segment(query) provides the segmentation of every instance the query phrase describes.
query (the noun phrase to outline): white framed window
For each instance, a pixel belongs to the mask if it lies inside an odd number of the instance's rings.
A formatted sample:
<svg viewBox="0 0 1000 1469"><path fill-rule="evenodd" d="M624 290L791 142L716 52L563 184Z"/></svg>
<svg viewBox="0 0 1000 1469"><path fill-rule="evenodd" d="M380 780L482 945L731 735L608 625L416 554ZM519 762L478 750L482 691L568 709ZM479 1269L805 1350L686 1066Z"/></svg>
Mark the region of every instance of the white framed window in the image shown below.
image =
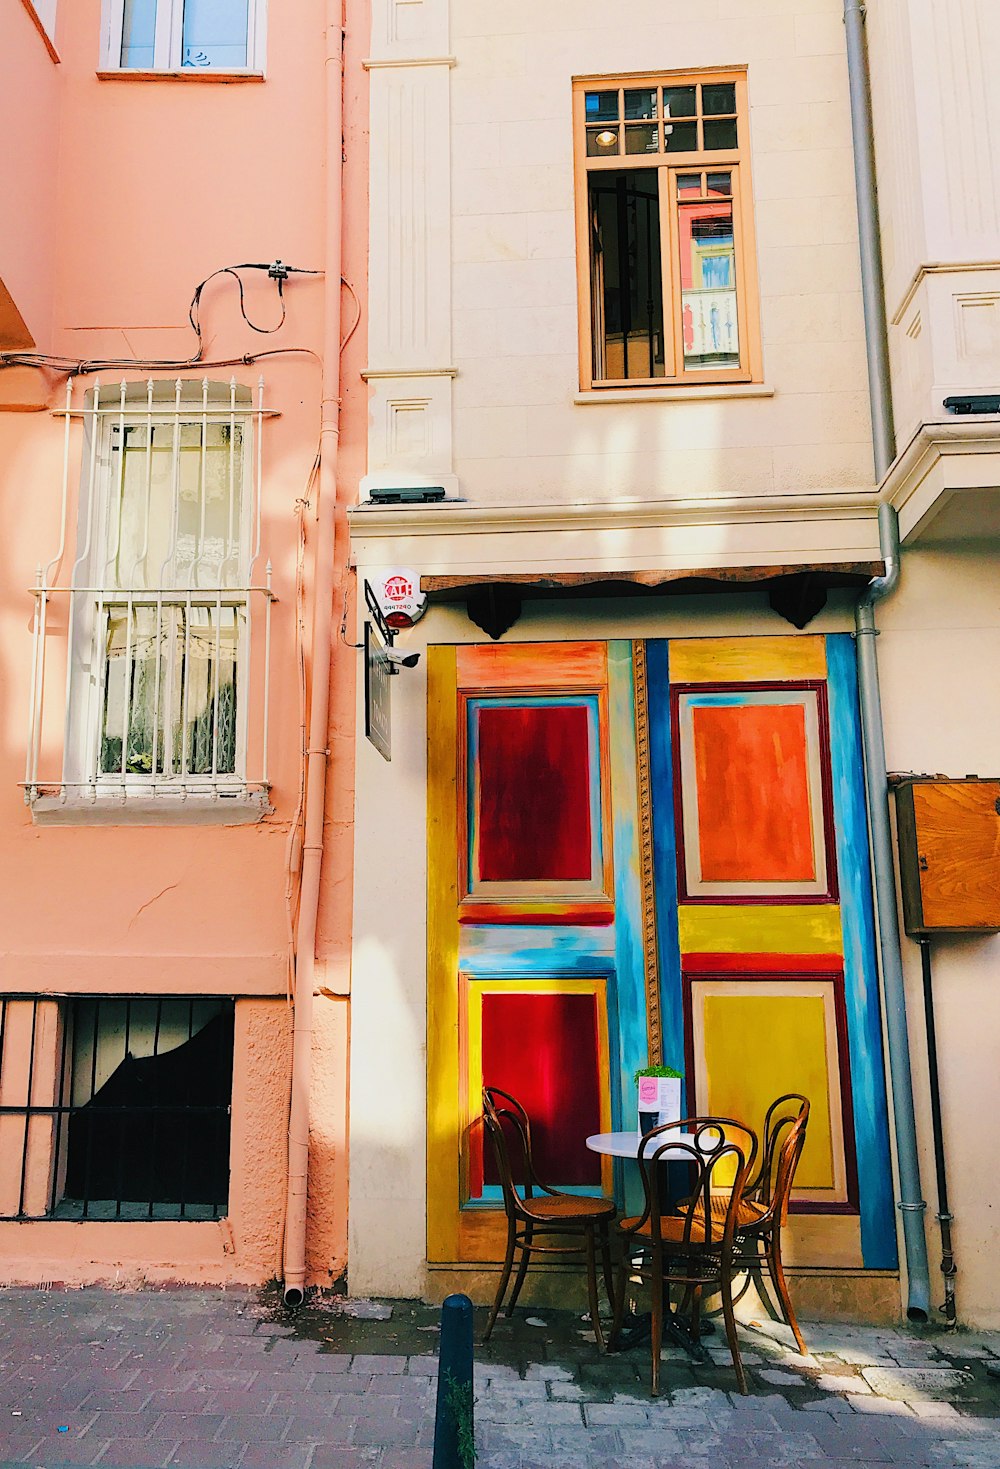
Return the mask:
<svg viewBox="0 0 1000 1469"><path fill-rule="evenodd" d="M249 387L208 381L125 383L88 394L77 546L68 586L50 586L43 571L36 593L35 670L26 780L27 799L39 815L38 800L131 803L168 798L266 796L271 593L270 563L254 585L260 546L260 434L265 413L262 399L254 406ZM66 627L66 668L62 771L56 781L44 767L53 742L55 686L46 673L49 606L65 605L50 629Z"/></svg>
<svg viewBox="0 0 1000 1469"><path fill-rule="evenodd" d="M105 0L104 43L102 49L102 68L111 71L191 71L262 72L264 63L266 0Z"/></svg>

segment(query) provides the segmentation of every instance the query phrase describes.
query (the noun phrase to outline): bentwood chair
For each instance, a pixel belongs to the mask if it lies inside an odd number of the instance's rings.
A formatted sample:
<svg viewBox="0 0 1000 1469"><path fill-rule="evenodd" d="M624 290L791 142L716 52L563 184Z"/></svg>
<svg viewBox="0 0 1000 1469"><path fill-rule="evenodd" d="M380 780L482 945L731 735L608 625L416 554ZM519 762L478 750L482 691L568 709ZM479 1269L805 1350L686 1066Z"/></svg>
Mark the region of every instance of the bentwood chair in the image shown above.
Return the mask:
<svg viewBox="0 0 1000 1469"><path fill-rule="evenodd" d="M790 1327L801 1355L808 1353L788 1292L781 1251L781 1233L787 1219L790 1196L798 1163L805 1143L810 1109L808 1098L791 1092L776 1099L766 1113L760 1167L746 1185L737 1208L734 1244L734 1268L747 1276L733 1300L739 1302L752 1281L766 1309L778 1320L763 1280L763 1266L767 1271L784 1321ZM710 1205L718 1221L727 1213L727 1198L717 1194ZM694 1203L696 1214L702 1206Z"/></svg>
<svg viewBox="0 0 1000 1469"><path fill-rule="evenodd" d="M765 1264L785 1321L792 1331L800 1354L808 1353L789 1295L781 1254L781 1233L787 1219L790 1196L797 1167L805 1144L810 1108L809 1100L798 1094L786 1094L775 1100L766 1114L760 1171L744 1195L737 1223L737 1249L740 1265L754 1281L764 1303L768 1304L763 1284L761 1265Z"/></svg>
<svg viewBox="0 0 1000 1469"><path fill-rule="evenodd" d="M613 1282L608 1231L617 1211L613 1200L604 1197L570 1194L550 1188L538 1177L532 1158L530 1121L524 1108L515 1098L496 1088L483 1088L483 1119L495 1153L507 1221L507 1238L505 1258L497 1293L482 1340L490 1337L511 1276L515 1253L521 1250L515 1282L505 1313L512 1316L533 1253L552 1255L581 1254L585 1256L591 1320L599 1349L604 1350L604 1338L599 1313L595 1250L599 1240L604 1278L609 1300L613 1303ZM553 1236L577 1241L566 1244L538 1243Z"/></svg>
<svg viewBox="0 0 1000 1469"><path fill-rule="evenodd" d="M615 1311L610 1343L613 1350L621 1332L630 1276L650 1283L651 1303L652 1396L659 1396L660 1358L665 1317L670 1310L670 1288L684 1287L678 1315L690 1312L690 1339L697 1342L702 1295L721 1293L726 1333L741 1393L748 1392L736 1334L732 1290L738 1210L757 1145L755 1133L732 1119L696 1117L660 1126L644 1136L638 1154L645 1198L642 1215L620 1220L624 1249L615 1294ZM665 1162L688 1165L688 1199L676 1204L665 1194L669 1186L666 1169L660 1166Z"/></svg>

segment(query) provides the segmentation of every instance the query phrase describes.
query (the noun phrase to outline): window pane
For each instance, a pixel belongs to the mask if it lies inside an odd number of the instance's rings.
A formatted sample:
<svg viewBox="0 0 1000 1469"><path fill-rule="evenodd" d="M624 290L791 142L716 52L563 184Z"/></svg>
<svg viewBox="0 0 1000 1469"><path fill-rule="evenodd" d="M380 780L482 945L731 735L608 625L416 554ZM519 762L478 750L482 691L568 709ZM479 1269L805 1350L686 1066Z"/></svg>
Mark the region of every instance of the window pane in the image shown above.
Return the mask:
<svg viewBox="0 0 1000 1469"><path fill-rule="evenodd" d="M688 87L664 88L663 93L664 115L675 117L694 117L696 113L696 89L693 85Z"/></svg>
<svg viewBox="0 0 1000 1469"><path fill-rule="evenodd" d="M634 120L641 119L652 119L656 117L656 92L652 89L628 90L624 92L625 106L625 118Z"/></svg>
<svg viewBox="0 0 1000 1469"><path fill-rule="evenodd" d="M587 155L592 157L597 156L608 156L617 153L619 149L619 130L617 125L609 127L588 127L587 132Z"/></svg>
<svg viewBox="0 0 1000 1469"><path fill-rule="evenodd" d="M677 190L679 198L691 197L702 198L702 176L699 172L691 174L677 174Z"/></svg>
<svg viewBox="0 0 1000 1469"><path fill-rule="evenodd" d="M617 121L619 116L619 99L617 90L610 90L601 92L589 92L585 94L585 108L586 120L591 123L610 121Z"/></svg>
<svg viewBox="0 0 1000 1469"><path fill-rule="evenodd" d="M709 172L707 176L707 191L709 195L722 196L730 196L732 192L732 175L728 172Z"/></svg>
<svg viewBox="0 0 1000 1469"><path fill-rule="evenodd" d="M154 49L157 0L124 0L120 65L124 68L151 69L154 64Z"/></svg>
<svg viewBox="0 0 1000 1469"><path fill-rule="evenodd" d="M671 123L665 122L664 129L666 150L676 152L696 152L698 147L697 138L697 126L696 122Z"/></svg>
<svg viewBox="0 0 1000 1469"><path fill-rule="evenodd" d="M205 426L205 446L202 452L202 426L200 422L153 423L151 437L144 421L124 424L125 463L123 472L119 456L120 426L114 423L111 432L111 500L108 518L105 584L109 589L138 589L165 586L232 587L240 585L242 573L241 540L241 507L243 459L243 424L210 419ZM175 493L175 446L177 456Z"/></svg>
<svg viewBox="0 0 1000 1469"><path fill-rule="evenodd" d="M626 153L633 154L658 152L659 144L657 123L627 126L625 134L626 146Z"/></svg>
<svg viewBox="0 0 1000 1469"><path fill-rule="evenodd" d="M735 119L727 120L707 120L703 123L704 135L704 146L706 150L731 149L737 147L737 123Z"/></svg>
<svg viewBox="0 0 1000 1469"><path fill-rule="evenodd" d="M99 767L101 775L172 777L233 774L236 768L237 697L237 662L241 613L234 607L141 604L108 608Z"/></svg>
<svg viewBox="0 0 1000 1469"><path fill-rule="evenodd" d="M682 326L684 365L686 369L713 369L739 365L733 212L731 202L708 199L681 203L678 207L679 220Z"/></svg>
<svg viewBox="0 0 1000 1469"><path fill-rule="evenodd" d="M702 110L705 115L718 114L734 114L736 111L735 84L717 84L702 86Z"/></svg>
<svg viewBox="0 0 1000 1469"><path fill-rule="evenodd" d="M248 0L185 0L184 9L182 51L182 65L195 67L235 68L248 66Z"/></svg>
<svg viewBox="0 0 1000 1469"><path fill-rule="evenodd" d="M591 225L591 294L595 379L611 381L662 377L665 373L663 342L663 303L657 170L593 172L588 182Z"/></svg>

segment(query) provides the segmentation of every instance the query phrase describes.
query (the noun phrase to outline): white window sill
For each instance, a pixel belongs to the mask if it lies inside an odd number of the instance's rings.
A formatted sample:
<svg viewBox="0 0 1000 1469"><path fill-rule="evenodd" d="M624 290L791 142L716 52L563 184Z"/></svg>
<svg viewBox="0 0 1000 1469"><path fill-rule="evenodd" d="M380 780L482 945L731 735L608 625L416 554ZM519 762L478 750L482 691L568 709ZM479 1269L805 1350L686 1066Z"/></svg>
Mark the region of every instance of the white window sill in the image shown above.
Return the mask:
<svg viewBox="0 0 1000 1469"><path fill-rule="evenodd" d="M602 389L596 388L576 394L573 399L574 404L589 405L600 403L620 404L642 402L666 403L680 401L705 401L750 398L769 398L774 396L776 390L769 385L752 383L715 383L700 385L667 385L656 387Z"/></svg>
<svg viewBox="0 0 1000 1469"><path fill-rule="evenodd" d="M96 71L97 79L118 81L127 80L235 83L244 82L262 82L266 79L263 71L251 69L194 68L159 69L109 68Z"/></svg>
<svg viewBox="0 0 1000 1469"><path fill-rule="evenodd" d="M168 793L153 795L138 792L122 796L110 793L95 796L42 794L29 803L34 824L40 826L227 826L259 823L271 811L267 791L240 792L230 795L190 794L186 797Z"/></svg>

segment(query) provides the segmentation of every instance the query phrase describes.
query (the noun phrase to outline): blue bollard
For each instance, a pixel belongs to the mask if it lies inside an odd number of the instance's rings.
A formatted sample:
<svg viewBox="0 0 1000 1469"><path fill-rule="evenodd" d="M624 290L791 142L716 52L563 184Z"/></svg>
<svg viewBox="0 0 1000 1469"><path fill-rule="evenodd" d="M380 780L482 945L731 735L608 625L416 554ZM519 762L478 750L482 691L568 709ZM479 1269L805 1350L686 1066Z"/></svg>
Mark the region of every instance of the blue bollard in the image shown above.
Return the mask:
<svg viewBox="0 0 1000 1469"><path fill-rule="evenodd" d="M473 1392L473 1313L471 1301L464 1294L452 1294L442 1304L435 1431L432 1469L473 1469L476 1456L474 1435Z"/></svg>

